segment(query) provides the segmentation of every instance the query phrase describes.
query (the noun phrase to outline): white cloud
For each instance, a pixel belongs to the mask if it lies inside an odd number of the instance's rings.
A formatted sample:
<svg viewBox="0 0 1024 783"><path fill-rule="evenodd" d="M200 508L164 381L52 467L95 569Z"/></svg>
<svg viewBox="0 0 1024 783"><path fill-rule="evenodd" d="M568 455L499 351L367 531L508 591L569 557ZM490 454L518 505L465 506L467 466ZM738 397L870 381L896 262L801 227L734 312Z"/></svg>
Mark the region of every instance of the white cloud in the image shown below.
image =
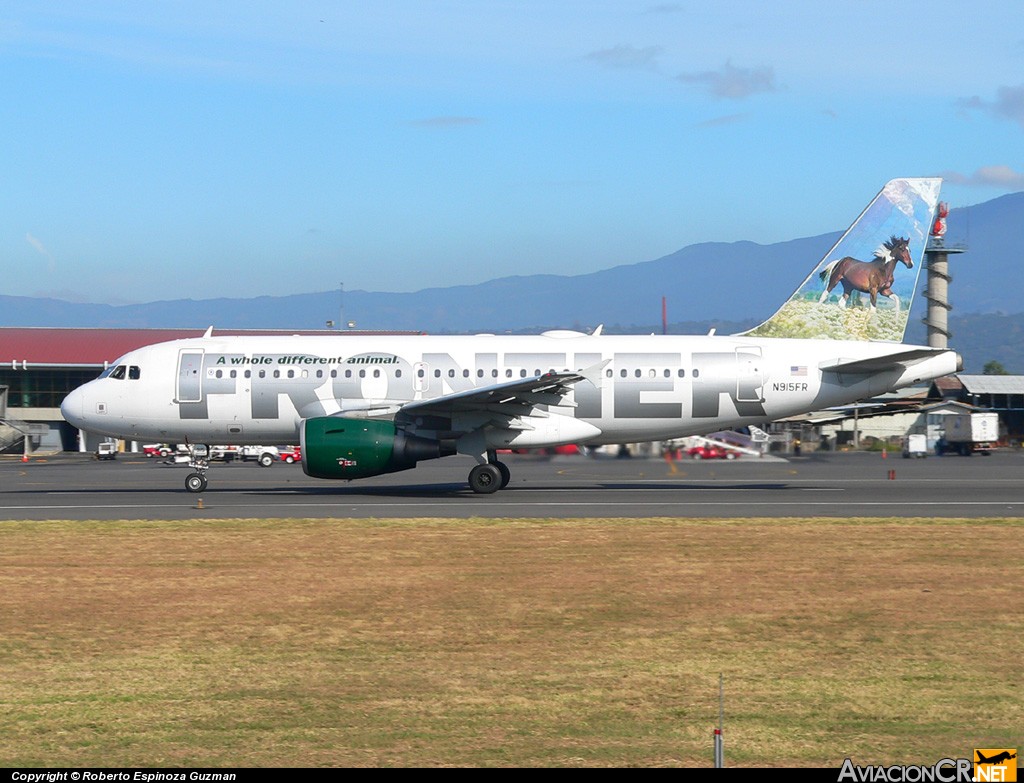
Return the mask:
<svg viewBox="0 0 1024 783"><path fill-rule="evenodd" d="M717 127L739 123L747 119L748 114L744 113L738 113L736 114L726 115L713 118L704 121L698 124L697 127Z"/></svg>
<svg viewBox="0 0 1024 783"><path fill-rule="evenodd" d="M973 174L967 175L953 171L942 172L941 176L952 184L974 187L991 187L1005 189L1024 189L1024 173L1020 173L1005 165L979 167Z"/></svg>
<svg viewBox="0 0 1024 783"><path fill-rule="evenodd" d="M1024 84L1014 86L1002 86L997 89L995 101L986 101L978 96L962 99L957 103L963 108L987 111L997 117L1015 122L1024 128Z"/></svg>
<svg viewBox="0 0 1024 783"><path fill-rule="evenodd" d="M664 50L662 46L651 46L639 48L628 45L618 45L611 48L592 52L586 55L586 59L605 67L621 69L638 70L658 70L658 58L663 54Z"/></svg>
<svg viewBox="0 0 1024 783"><path fill-rule="evenodd" d="M719 70L680 74L675 78L682 83L706 88L714 97L733 99L742 99L758 93L777 91L773 67L765 66L754 68L741 68L733 66L731 62L727 62Z"/></svg>
<svg viewBox="0 0 1024 783"><path fill-rule="evenodd" d="M55 272L55 260L52 255L46 248L42 241L30 233L26 233L26 240L47 262L47 268L50 273Z"/></svg>

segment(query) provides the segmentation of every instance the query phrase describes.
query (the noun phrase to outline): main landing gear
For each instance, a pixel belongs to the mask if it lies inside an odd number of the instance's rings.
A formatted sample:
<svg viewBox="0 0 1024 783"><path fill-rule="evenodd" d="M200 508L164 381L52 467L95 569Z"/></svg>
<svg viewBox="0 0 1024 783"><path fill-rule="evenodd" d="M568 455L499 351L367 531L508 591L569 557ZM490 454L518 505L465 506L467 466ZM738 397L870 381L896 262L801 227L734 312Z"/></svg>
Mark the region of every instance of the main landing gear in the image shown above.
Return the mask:
<svg viewBox="0 0 1024 783"><path fill-rule="evenodd" d="M185 486L188 491L194 493L201 493L207 488L208 480L205 474L209 467L209 448L205 445L189 445L189 467L195 471L186 476Z"/></svg>
<svg viewBox="0 0 1024 783"><path fill-rule="evenodd" d="M510 481L511 475L509 468L503 463L498 461L494 452L490 451L487 455L488 462L476 465L469 473L468 483L473 492L480 494L490 494L506 487Z"/></svg>

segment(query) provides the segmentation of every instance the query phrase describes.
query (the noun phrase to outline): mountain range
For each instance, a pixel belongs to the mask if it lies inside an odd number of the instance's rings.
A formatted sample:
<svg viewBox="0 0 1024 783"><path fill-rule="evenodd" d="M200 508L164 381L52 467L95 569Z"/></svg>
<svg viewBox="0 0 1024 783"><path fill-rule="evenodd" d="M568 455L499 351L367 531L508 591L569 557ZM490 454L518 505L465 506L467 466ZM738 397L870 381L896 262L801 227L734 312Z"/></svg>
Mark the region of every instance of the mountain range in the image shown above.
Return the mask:
<svg viewBox="0 0 1024 783"><path fill-rule="evenodd" d="M752 326L770 316L839 238L841 231L770 244L746 241L693 244L660 258L575 276L543 275L501 277L481 284L427 289L411 293L345 291L345 316L362 329L420 330L431 333L530 332L546 328L588 328L605 323L607 331L638 332L660 330L662 296L667 297L670 331L701 333L714 326L721 334ZM1024 372L1024 348L1017 338L1024 333L1024 304L1020 303L1024 280L1018 244L1024 220L1024 191L951 211L946 246L966 246L966 252L950 257L953 346L964 353L969 371L978 371L987 360L998 359L1012 372ZM105 327L190 327L316 329L339 317L339 292L335 291L243 299L176 300L127 305L82 304L43 298L0 296L0 326ZM916 297L907 340L924 342L923 297Z"/></svg>

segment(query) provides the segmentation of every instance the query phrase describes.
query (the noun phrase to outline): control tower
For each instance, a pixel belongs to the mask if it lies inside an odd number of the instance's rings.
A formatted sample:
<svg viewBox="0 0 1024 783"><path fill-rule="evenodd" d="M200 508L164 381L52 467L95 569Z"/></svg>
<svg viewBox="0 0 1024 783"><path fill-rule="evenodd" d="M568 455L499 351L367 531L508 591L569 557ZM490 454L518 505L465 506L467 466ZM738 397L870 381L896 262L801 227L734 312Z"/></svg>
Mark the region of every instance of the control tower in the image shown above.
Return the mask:
<svg viewBox="0 0 1024 783"><path fill-rule="evenodd" d="M946 221L949 211L947 202L939 202L937 216L930 232L929 241L925 250L925 263L927 271L927 286L924 295L928 303L928 309L924 321L927 327L927 338L929 347L946 349L951 335L948 326L948 313L952 308L948 296L948 288L952 278L948 271L949 255L963 253L968 249L964 246L950 247L945 246Z"/></svg>

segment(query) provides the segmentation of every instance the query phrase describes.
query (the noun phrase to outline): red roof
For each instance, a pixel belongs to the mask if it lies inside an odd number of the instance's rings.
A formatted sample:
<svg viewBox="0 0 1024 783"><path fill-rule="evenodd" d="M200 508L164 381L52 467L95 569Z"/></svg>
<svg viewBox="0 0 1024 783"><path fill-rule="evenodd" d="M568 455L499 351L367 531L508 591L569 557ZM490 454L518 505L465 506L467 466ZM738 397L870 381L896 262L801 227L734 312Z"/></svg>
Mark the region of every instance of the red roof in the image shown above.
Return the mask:
<svg viewBox="0 0 1024 783"><path fill-rule="evenodd" d="M20 370L24 361L30 366L42 364L78 366L101 366L115 360L129 351L155 343L186 338L201 337L205 330L199 329L127 329L105 328L44 328L0 327L0 366L11 367L14 362ZM311 330L267 330L215 329L214 335L314 335L419 334L406 332L371 332Z"/></svg>

